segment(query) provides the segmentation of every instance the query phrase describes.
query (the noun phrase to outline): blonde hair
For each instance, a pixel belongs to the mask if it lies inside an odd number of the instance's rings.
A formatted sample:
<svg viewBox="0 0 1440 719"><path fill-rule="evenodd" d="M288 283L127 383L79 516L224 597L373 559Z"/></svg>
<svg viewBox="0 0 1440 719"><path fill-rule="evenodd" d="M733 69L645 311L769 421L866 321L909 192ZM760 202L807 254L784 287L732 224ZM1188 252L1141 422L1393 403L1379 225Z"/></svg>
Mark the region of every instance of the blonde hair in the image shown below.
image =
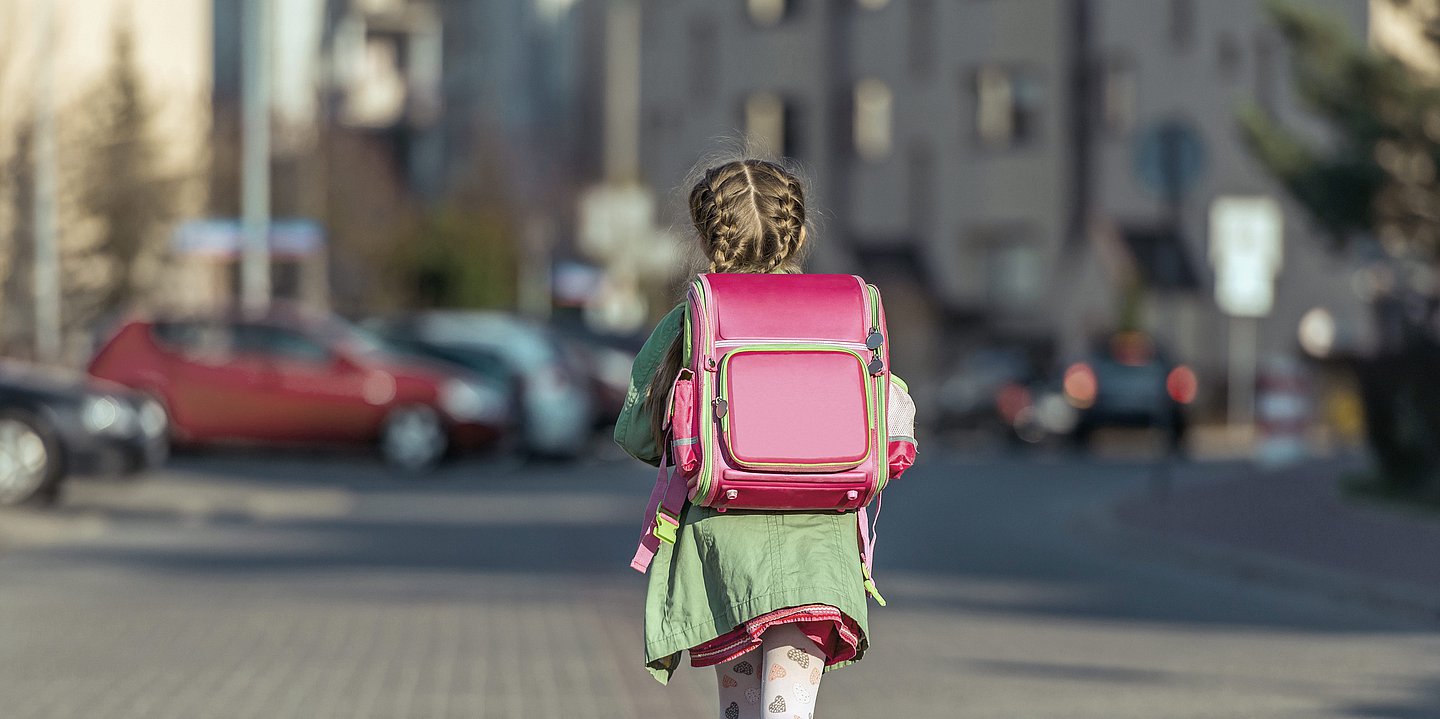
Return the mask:
<svg viewBox="0 0 1440 719"><path fill-rule="evenodd" d="M776 163L754 158L725 163L708 169L690 191L689 206L691 219L712 272L767 273L799 273L807 238L804 192L799 178Z"/></svg>
<svg viewBox="0 0 1440 719"><path fill-rule="evenodd" d="M776 163L757 159L741 159L710 167L692 188L689 197L690 217L708 264L708 271L716 273L800 274L808 237L803 186L797 176ZM664 406L670 383L679 371L682 357L681 339L677 338L671 345L646 390L646 404L657 449L663 440L662 428L669 408Z"/></svg>

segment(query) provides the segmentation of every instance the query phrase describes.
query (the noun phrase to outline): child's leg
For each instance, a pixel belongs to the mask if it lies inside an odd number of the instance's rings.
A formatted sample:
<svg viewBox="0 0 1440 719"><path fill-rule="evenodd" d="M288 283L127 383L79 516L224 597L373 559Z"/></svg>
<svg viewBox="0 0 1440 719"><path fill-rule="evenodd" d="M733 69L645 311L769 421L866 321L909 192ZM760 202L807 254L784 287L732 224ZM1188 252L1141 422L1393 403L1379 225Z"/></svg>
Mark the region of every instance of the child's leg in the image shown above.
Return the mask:
<svg viewBox="0 0 1440 719"><path fill-rule="evenodd" d="M761 637L765 671L761 692L762 716L768 719L812 719L824 664L823 656L812 640L794 625L780 625L767 630Z"/></svg>
<svg viewBox="0 0 1440 719"><path fill-rule="evenodd" d="M764 669L759 647L734 660L716 665L717 679L719 688L720 712L721 719L757 719L761 717L759 704L761 680L761 673Z"/></svg>

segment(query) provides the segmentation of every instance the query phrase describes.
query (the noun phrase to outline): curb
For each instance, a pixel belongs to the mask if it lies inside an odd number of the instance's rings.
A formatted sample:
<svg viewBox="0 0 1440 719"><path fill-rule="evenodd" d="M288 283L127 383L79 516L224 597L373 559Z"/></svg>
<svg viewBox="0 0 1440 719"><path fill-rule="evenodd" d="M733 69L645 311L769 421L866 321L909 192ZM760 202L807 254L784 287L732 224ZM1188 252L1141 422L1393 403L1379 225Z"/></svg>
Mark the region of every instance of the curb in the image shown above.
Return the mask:
<svg viewBox="0 0 1440 719"><path fill-rule="evenodd" d="M1117 506L1127 500L1128 496L1099 509L1081 513L1072 520L1071 529L1074 533L1106 549L1134 559L1177 564L1261 586L1310 594L1343 604L1440 625L1440 594L1412 585L1361 576L1243 548L1176 536L1124 525L1113 515Z"/></svg>
<svg viewBox="0 0 1440 719"><path fill-rule="evenodd" d="M48 545L98 537L107 530L109 523L105 517L96 511L68 512L61 510L45 509L7 508L0 509L0 553L19 548Z"/></svg>

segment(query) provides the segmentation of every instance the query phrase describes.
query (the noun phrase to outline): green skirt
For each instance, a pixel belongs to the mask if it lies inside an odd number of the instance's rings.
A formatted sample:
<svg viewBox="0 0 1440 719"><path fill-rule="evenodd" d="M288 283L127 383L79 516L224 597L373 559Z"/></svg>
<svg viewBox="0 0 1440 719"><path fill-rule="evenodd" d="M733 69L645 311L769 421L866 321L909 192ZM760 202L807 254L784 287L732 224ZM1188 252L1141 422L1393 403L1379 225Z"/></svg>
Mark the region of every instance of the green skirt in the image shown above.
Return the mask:
<svg viewBox="0 0 1440 719"><path fill-rule="evenodd" d="M832 605L853 620L861 630L859 653L851 661L826 667L831 669L860 660L868 644L866 592L857 542L857 521L855 513L817 512L717 511L687 503L674 546L662 542L650 568L645 617L645 662L656 679L666 684L678 665L681 652L728 633L746 621L775 610L807 604Z"/></svg>

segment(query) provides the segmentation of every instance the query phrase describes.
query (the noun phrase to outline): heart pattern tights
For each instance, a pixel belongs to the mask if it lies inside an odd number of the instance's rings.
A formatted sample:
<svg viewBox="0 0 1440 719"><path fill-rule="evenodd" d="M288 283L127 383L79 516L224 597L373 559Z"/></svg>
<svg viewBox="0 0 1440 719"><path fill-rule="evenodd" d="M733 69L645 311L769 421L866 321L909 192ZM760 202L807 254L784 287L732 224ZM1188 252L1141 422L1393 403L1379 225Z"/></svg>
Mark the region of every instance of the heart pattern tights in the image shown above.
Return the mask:
<svg viewBox="0 0 1440 719"><path fill-rule="evenodd" d="M811 639L793 625L779 625L769 629L761 636L761 645L743 656L716 666L721 719L813 719L824 662L823 656Z"/></svg>

